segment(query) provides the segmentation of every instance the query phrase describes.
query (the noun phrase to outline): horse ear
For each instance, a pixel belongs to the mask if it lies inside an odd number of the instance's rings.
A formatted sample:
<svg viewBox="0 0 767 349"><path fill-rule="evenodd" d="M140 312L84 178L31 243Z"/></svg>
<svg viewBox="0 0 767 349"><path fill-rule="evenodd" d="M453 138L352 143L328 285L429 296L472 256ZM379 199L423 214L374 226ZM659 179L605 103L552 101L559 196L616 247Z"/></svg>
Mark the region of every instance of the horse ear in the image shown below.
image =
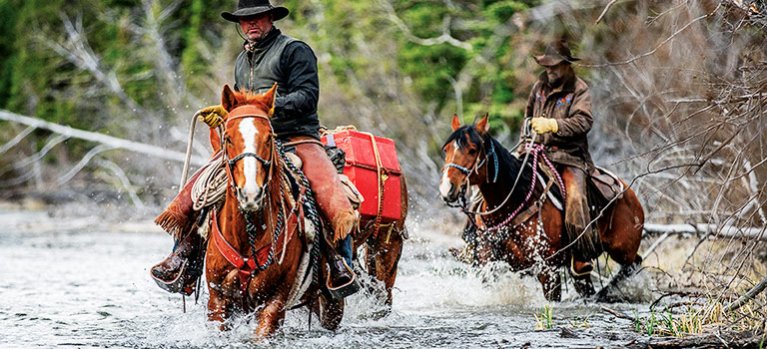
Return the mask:
<svg viewBox="0 0 767 349"><path fill-rule="evenodd" d="M454 114L452 120L452 130L455 131L462 126L459 118L457 114Z"/></svg>
<svg viewBox="0 0 767 349"><path fill-rule="evenodd" d="M230 111L231 111L236 104L236 99L234 95L234 93L231 89L228 84L226 84L223 89L222 94L222 102L221 104L225 110Z"/></svg>
<svg viewBox="0 0 767 349"><path fill-rule="evenodd" d="M271 88L266 92L264 93L264 97L268 111L268 115L271 117L274 113L274 108L276 100L277 83L275 82Z"/></svg>
<svg viewBox="0 0 767 349"><path fill-rule="evenodd" d="M489 130L489 123L488 121L489 115L487 112L477 123L475 127L479 133L483 135L487 133Z"/></svg>

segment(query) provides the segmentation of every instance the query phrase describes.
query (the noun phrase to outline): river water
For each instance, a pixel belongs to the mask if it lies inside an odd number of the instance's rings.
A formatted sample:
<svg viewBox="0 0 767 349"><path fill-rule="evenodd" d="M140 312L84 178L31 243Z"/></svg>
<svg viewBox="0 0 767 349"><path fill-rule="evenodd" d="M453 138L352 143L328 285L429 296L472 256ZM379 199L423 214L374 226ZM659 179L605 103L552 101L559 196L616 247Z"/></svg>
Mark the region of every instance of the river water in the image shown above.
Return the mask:
<svg viewBox="0 0 767 349"><path fill-rule="evenodd" d="M0 211L0 348L245 348L256 347L303 348L471 348L569 347L573 348L620 347L644 338L634 331L631 321L619 319L601 310L599 304L587 304L577 298L571 286L566 290L563 302L550 304L544 300L535 278L524 278L503 270L474 270L452 259L446 251L448 247L460 245L458 239L433 228L439 224L410 225L411 237L406 244L397 279L392 314L379 320L371 316L382 307L370 295L358 294L348 298L346 313L340 329L334 333L319 328L316 317L309 331L308 312L300 310L290 312L281 331L267 343L254 343L249 339L254 325L243 319L236 321L232 331L219 332L214 324L206 322L205 309L207 295L203 294L199 303L187 299L187 313L182 312L180 296L171 295L157 288L148 275L148 267L162 259L171 249L172 239L148 222L113 224L102 223L98 217L71 219L50 218L44 211ZM537 330L536 316L548 304L552 307L553 329ZM612 309L629 314L648 309L645 303L609 304ZM627 290L637 293L640 300L648 286L640 277Z"/></svg>

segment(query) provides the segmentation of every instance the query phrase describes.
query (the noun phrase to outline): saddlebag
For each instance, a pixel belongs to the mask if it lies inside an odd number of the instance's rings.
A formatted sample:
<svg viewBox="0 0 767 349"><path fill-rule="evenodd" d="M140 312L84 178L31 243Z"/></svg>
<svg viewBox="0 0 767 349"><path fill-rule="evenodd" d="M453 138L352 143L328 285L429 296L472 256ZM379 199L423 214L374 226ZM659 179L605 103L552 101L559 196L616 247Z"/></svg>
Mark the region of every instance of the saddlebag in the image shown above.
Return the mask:
<svg viewBox="0 0 767 349"><path fill-rule="evenodd" d="M343 151L345 155L345 161L343 165L343 172L355 186L364 199L360 204L359 211L363 219L375 219L380 212L381 222L389 222L401 219L401 170L393 140L348 128L326 132L322 137L322 142L331 149L335 147Z"/></svg>

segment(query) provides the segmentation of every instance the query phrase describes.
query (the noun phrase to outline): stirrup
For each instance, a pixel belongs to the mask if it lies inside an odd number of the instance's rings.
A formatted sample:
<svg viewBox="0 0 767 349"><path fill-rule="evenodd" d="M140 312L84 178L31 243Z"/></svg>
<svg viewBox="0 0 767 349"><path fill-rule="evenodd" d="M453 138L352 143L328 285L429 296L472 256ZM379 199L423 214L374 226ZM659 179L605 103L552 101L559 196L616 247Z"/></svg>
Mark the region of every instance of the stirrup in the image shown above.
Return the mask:
<svg viewBox="0 0 767 349"><path fill-rule="evenodd" d="M575 269L575 265L574 264L575 260L573 256L571 256L570 271L571 275L576 278L583 278L589 275L590 275L591 271L593 271L593 267L587 272L582 273L578 273Z"/></svg>
<svg viewBox="0 0 767 349"><path fill-rule="evenodd" d="M159 287L168 292L173 293L180 293L186 295L190 295L193 290L189 290L185 285L187 280L184 276L186 275L189 264L189 259L185 259L182 264L175 278L169 281L164 280L157 277L150 271L150 275Z"/></svg>
<svg viewBox="0 0 767 349"><path fill-rule="evenodd" d="M326 283L325 287L328 293L332 299L336 300L340 300L349 296L359 291L360 287L359 283L357 280L357 276L344 260L342 260L344 266L349 272L352 276L350 281L342 285L336 287L332 287L331 280L331 276L329 271L327 274L326 279Z"/></svg>

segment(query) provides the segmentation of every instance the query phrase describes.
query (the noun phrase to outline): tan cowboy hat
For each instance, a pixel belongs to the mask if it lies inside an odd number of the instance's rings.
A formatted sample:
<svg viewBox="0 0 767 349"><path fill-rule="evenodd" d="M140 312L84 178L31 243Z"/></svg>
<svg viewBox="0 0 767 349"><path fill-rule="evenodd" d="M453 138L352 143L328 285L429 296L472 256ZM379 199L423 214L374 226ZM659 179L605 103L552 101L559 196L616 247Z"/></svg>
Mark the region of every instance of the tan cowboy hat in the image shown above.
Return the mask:
<svg viewBox="0 0 767 349"><path fill-rule="evenodd" d="M272 6L269 0L239 0L235 12L222 12L221 15L225 20L237 23L241 17L247 17L269 12L272 12L274 21L276 21L284 18L289 14L289 10L287 8L280 6Z"/></svg>
<svg viewBox="0 0 767 349"><path fill-rule="evenodd" d="M580 60L580 58L573 57L566 40L560 40L547 45L547 46L543 55L534 56L534 58L538 64L545 67L549 67L557 65L563 62L571 63Z"/></svg>

